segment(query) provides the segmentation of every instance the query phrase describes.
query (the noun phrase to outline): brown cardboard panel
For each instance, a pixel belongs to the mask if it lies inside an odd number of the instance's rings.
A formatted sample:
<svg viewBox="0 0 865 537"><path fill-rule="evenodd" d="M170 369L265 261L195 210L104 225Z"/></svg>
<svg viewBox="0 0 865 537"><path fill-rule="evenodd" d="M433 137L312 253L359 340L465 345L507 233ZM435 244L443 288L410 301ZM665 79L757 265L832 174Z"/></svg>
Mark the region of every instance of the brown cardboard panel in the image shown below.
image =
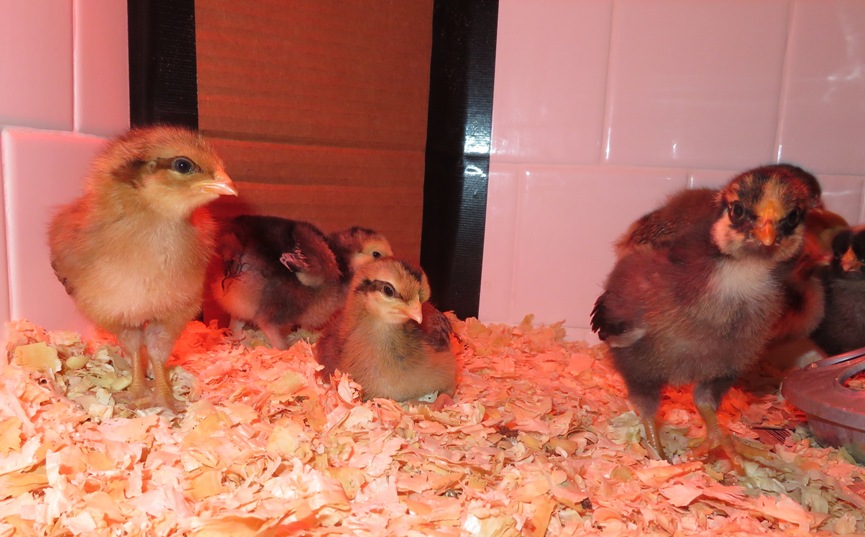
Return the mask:
<svg viewBox="0 0 865 537"><path fill-rule="evenodd" d="M281 141L303 144L423 150L425 146L431 42L432 0L257 0L251 3L234 0L197 0L196 15L200 128L209 134L227 138Z"/></svg>
<svg viewBox="0 0 865 537"><path fill-rule="evenodd" d="M305 146L268 142L256 142L215 138L211 140L227 164L227 171L232 177L249 182L284 184L314 184L336 186L374 185L379 187L416 185L418 196L422 196L422 179L424 172L424 153L421 149L412 151L381 149L366 149L320 146Z"/></svg>
<svg viewBox="0 0 865 537"><path fill-rule="evenodd" d="M240 194L238 198L222 197L210 207L213 213L218 219L227 219L242 213L274 215L292 219L310 221L327 233L357 225L374 229L384 234L388 239L397 255L415 263L419 262L419 246L418 233L422 218L422 197L414 186L403 187L391 185L385 187L365 186L286 185L250 183L236 181Z"/></svg>

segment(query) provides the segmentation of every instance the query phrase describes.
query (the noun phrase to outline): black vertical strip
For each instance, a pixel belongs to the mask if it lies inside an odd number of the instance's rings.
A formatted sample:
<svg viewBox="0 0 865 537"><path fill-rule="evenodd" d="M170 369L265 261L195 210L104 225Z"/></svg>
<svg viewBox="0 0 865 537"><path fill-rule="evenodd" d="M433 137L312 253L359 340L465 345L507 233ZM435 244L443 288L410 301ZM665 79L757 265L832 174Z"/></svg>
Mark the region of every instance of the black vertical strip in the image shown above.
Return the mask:
<svg viewBox="0 0 865 537"><path fill-rule="evenodd" d="M498 0L476 0L468 1L434 0L429 110L425 172L423 228L421 246L421 263L428 275L435 304L442 310L453 310L459 318L478 316L491 136Z"/></svg>
<svg viewBox="0 0 865 537"><path fill-rule="evenodd" d="M141 126L157 123L174 124L198 128L197 67L196 60L194 0L127 0L129 44L130 90L130 118L132 126Z"/></svg>

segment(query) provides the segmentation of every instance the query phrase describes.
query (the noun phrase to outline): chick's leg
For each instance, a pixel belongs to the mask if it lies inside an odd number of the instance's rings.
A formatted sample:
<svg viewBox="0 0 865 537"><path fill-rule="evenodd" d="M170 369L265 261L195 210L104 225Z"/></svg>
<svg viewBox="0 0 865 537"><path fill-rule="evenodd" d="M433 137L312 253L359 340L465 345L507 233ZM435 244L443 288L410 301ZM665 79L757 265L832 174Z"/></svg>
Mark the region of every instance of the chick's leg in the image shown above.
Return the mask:
<svg viewBox="0 0 865 537"><path fill-rule="evenodd" d="M153 371L155 383L155 391L153 395L154 405L163 406L175 412L182 410L182 404L174 398L166 365L170 357L176 341L185 326L185 323L171 323L149 322L144 329L144 342Z"/></svg>
<svg viewBox="0 0 865 537"><path fill-rule="evenodd" d="M660 440L657 414L660 404L660 386L653 384L643 384L632 381L628 383L629 397L638 410L645 430L647 444L654 450L658 458L665 459L666 455Z"/></svg>
<svg viewBox="0 0 865 537"><path fill-rule="evenodd" d="M149 391L146 378L147 366L141 353L143 335L141 326L131 328L122 328L116 332L116 336L127 357L130 359L132 367L132 381L127 390L129 397L133 400L138 400L146 398Z"/></svg>
<svg viewBox="0 0 865 537"><path fill-rule="evenodd" d="M290 346L283 335L281 327L275 324L267 322L260 322L259 326L272 348L283 350L287 349Z"/></svg>
<svg viewBox="0 0 865 537"><path fill-rule="evenodd" d="M735 454L732 444L726 434L720 429L717 416L717 410L723 396L734 383L736 376L728 376L695 385L693 395L694 403L706 426L706 438L695 450L696 454L706 454L720 446L731 460L735 462Z"/></svg>

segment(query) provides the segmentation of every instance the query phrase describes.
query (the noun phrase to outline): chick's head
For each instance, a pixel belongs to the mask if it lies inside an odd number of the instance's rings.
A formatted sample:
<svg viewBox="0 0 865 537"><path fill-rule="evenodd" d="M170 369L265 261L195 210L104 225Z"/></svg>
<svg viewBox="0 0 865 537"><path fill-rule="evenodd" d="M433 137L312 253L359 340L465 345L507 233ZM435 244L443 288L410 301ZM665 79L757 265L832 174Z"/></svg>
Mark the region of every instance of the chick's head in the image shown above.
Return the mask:
<svg viewBox="0 0 865 537"><path fill-rule="evenodd" d="M359 268L370 261L384 257L391 257L393 252L388 240L381 234L371 229L356 226L334 234L333 237L335 241L350 257L348 261L349 267L352 272L357 272Z"/></svg>
<svg viewBox="0 0 865 537"><path fill-rule="evenodd" d="M90 188L98 193L104 191L116 192L118 189L134 197L146 206L167 215L188 216L193 210L214 200L221 195L237 195L237 190L225 170L224 163L207 141L194 131L178 127L156 126L132 129L128 133L113 140L95 161Z"/></svg>
<svg viewBox="0 0 865 537"><path fill-rule="evenodd" d="M419 324L423 322L422 304L430 299L430 287L426 276L423 271L403 261L393 258L383 258L367 262L355 276L353 290L363 302L366 310L375 320L389 324L400 324L413 321Z"/></svg>
<svg viewBox="0 0 865 537"><path fill-rule="evenodd" d="M779 262L787 260L796 255L802 247L804 230L803 223L808 212L820 204L820 187L815 177L802 169L791 165L771 165L749 170L739 175L719 191L717 198L720 214L712 230L713 240L723 254L735 257L757 256Z"/></svg>
<svg viewBox="0 0 865 537"><path fill-rule="evenodd" d="M831 243L832 257L831 264L838 270L845 272L857 272L865 270L865 228L858 226L853 228L847 228L839 230L833 237Z"/></svg>

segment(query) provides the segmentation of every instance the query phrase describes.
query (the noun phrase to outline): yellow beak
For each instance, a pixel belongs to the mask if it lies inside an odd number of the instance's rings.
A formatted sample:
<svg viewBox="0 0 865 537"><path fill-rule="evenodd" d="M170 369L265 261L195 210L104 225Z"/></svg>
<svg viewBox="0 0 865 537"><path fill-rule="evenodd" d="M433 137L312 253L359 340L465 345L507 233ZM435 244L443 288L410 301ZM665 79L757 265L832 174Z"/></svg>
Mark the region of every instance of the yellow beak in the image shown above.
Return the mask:
<svg viewBox="0 0 865 537"><path fill-rule="evenodd" d="M212 179L206 180L199 183L199 186L202 191L219 195L230 195L237 196L238 192L235 185L228 175L223 172L218 172L213 175Z"/></svg>
<svg viewBox="0 0 865 537"><path fill-rule="evenodd" d="M417 300L416 300L403 306L402 311L407 317L413 320L419 324L421 324L423 320L422 309L421 303Z"/></svg>
<svg viewBox="0 0 865 537"><path fill-rule="evenodd" d="M770 246L774 244L777 238L777 234L775 222L778 222L782 214L781 206L775 198L770 196L768 199L764 199L757 208L757 226L754 230L753 235L765 246Z"/></svg>
<svg viewBox="0 0 865 537"><path fill-rule="evenodd" d="M862 267L862 264L856 256L852 248L848 248L842 257L841 261L841 265L844 271L848 272L858 270Z"/></svg>
<svg viewBox="0 0 865 537"><path fill-rule="evenodd" d="M764 245L768 247L775 243L777 235L775 227L770 220L765 220L762 224L754 230L754 234L759 241Z"/></svg>

